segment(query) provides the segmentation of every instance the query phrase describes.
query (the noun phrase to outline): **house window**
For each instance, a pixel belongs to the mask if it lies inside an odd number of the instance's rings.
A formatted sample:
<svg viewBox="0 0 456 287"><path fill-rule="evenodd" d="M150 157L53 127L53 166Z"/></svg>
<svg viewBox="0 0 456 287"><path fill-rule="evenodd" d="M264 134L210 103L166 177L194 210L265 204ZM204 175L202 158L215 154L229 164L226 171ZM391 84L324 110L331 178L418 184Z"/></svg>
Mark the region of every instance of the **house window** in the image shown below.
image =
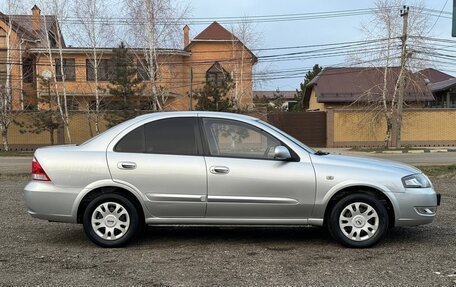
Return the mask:
<svg viewBox="0 0 456 287"><path fill-rule="evenodd" d="M98 60L97 75L98 81L108 81L111 79L113 72L113 64L112 60L108 59L100 59L102 60ZM94 61L87 59L86 62L86 75L87 81L93 81L95 80L95 76Z"/></svg>
<svg viewBox="0 0 456 287"><path fill-rule="evenodd" d="M228 75L228 74L221 66L219 63L220 62L216 62L207 70L206 75L206 80L209 85L214 85L218 87L224 86L223 85L225 80L226 82Z"/></svg>
<svg viewBox="0 0 456 287"><path fill-rule="evenodd" d="M71 98L67 100L67 107L69 111L78 111L79 109L79 101L75 98Z"/></svg>
<svg viewBox="0 0 456 287"><path fill-rule="evenodd" d="M67 81L75 81L75 59L63 59L63 70L66 82ZM57 80L58 81L62 81L61 64L61 63L60 59L56 59L55 72Z"/></svg>
<svg viewBox="0 0 456 287"><path fill-rule="evenodd" d="M148 70L148 64L146 60L144 59L137 61L137 70L138 76L137 74L138 79L143 80L143 81L150 80L150 78Z"/></svg>
<svg viewBox="0 0 456 287"><path fill-rule="evenodd" d="M7 34L5 30L1 28L0 29L0 47L5 47L7 46L6 43Z"/></svg>
<svg viewBox="0 0 456 287"><path fill-rule="evenodd" d="M7 51L4 51L0 50L0 86L4 85L6 81L7 75L7 68L6 61L1 59L6 59L7 57Z"/></svg>
<svg viewBox="0 0 456 287"><path fill-rule="evenodd" d="M54 33L50 31L48 33L49 42L49 46L52 48L55 48L57 45L56 37Z"/></svg>
<svg viewBox="0 0 456 287"><path fill-rule="evenodd" d="M137 76L140 80L145 81L146 81L150 80L149 65L148 61L146 59L142 59L137 61ZM156 80L158 76L158 68L155 62L154 65L154 69L155 73L154 78Z"/></svg>
<svg viewBox="0 0 456 287"><path fill-rule="evenodd" d="M100 100L99 104L99 108L100 112L102 110L107 110L108 108L108 102L104 100ZM90 102L89 106L89 110L94 111L96 110L96 101L94 100Z"/></svg>
<svg viewBox="0 0 456 287"><path fill-rule="evenodd" d="M456 108L456 93L450 93L449 102L449 103L448 107L451 108Z"/></svg>
<svg viewBox="0 0 456 287"><path fill-rule="evenodd" d="M27 58L23 60L22 73L23 82L26 83L33 83L34 79L34 60L30 58Z"/></svg>

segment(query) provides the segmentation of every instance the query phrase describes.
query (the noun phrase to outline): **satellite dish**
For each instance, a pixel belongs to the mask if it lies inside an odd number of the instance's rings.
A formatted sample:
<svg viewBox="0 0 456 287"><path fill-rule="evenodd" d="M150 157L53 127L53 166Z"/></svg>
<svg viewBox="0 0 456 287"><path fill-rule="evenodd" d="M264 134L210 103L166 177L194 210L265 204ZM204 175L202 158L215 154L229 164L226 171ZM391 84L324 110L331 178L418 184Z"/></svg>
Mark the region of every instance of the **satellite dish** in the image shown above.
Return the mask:
<svg viewBox="0 0 456 287"><path fill-rule="evenodd" d="M46 80L50 80L52 76L52 72L48 70L44 70L42 73L42 77Z"/></svg>

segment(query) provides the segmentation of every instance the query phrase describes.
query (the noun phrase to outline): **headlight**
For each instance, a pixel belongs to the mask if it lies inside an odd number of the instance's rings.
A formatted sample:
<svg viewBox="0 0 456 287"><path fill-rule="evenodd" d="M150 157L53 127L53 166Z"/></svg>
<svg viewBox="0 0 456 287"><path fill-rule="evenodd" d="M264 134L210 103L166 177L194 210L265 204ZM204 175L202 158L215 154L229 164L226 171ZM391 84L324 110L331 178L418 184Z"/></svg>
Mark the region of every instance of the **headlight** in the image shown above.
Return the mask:
<svg viewBox="0 0 456 287"><path fill-rule="evenodd" d="M407 176L406 176L402 178L402 182L405 188L428 188L432 186L427 178L427 177L422 174L415 174Z"/></svg>

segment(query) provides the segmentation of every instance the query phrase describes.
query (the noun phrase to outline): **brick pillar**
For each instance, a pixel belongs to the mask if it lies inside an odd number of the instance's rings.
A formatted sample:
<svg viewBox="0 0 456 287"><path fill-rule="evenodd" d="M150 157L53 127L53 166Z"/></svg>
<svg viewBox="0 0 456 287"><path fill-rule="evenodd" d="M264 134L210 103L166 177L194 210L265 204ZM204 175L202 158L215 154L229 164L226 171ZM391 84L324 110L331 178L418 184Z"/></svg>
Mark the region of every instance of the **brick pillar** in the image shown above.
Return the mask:
<svg viewBox="0 0 456 287"><path fill-rule="evenodd" d="M334 110L330 108L328 108L326 112L326 134L327 132L326 139L326 147L331 148L335 147L334 146Z"/></svg>

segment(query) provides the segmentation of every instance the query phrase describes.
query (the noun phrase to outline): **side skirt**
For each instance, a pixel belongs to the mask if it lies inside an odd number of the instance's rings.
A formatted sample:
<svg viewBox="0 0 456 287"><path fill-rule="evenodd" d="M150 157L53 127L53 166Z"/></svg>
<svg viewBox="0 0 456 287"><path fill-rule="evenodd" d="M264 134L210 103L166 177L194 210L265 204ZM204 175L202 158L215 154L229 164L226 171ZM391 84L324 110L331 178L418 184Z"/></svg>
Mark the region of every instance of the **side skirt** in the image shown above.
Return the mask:
<svg viewBox="0 0 456 287"><path fill-rule="evenodd" d="M323 226L323 219L312 219L314 218L306 219L250 219L228 218L146 218L145 222L148 225L230 225L234 226L239 225L285 225L308 225Z"/></svg>

